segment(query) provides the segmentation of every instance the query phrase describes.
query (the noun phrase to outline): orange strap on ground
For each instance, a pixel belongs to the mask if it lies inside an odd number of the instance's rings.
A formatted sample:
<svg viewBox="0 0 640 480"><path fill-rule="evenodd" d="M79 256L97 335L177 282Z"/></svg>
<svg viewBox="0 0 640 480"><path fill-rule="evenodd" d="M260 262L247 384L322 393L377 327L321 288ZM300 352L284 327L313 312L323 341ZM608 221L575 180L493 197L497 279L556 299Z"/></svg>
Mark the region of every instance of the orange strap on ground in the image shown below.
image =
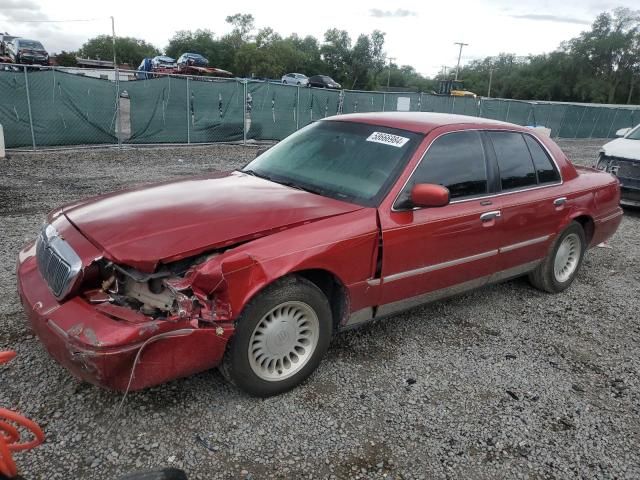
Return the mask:
<svg viewBox="0 0 640 480"><path fill-rule="evenodd" d="M32 449L44 441L44 434L42 430L36 423L17 413L0 407L0 473L9 478L14 478L17 474L17 468L12 456L12 452ZM15 352L9 351L0 352L0 364L8 362L16 356ZM25 429L31 433L32 440L20 442L21 437L19 428Z"/></svg>

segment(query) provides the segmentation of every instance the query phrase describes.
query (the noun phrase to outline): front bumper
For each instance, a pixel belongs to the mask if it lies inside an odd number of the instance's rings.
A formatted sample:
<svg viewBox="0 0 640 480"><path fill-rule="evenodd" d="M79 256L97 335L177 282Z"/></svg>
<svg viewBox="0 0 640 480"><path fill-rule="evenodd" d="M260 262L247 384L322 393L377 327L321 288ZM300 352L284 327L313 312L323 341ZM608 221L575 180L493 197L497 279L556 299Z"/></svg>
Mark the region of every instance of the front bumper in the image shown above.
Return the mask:
<svg viewBox="0 0 640 480"><path fill-rule="evenodd" d="M635 180L639 185L637 186L626 186L624 182L621 187L621 197L620 204L626 206L640 207L640 180Z"/></svg>
<svg viewBox="0 0 640 480"><path fill-rule="evenodd" d="M143 322L131 322L116 318L101 312L78 295L60 303L53 297L39 271L34 257L35 249L32 243L20 253L17 272L18 292L31 327L52 357L78 378L105 388L117 390L138 390L215 367L221 362L228 341L234 330L232 324L201 327L196 319L177 322L150 319ZM133 371L136 356L138 360Z"/></svg>
<svg viewBox="0 0 640 480"><path fill-rule="evenodd" d="M621 192L621 197L620 204L627 206L640 206L640 161L608 156L601 154L597 163L597 168L608 172L616 176L620 182Z"/></svg>
<svg viewBox="0 0 640 480"><path fill-rule="evenodd" d="M34 56L22 55L21 54L19 63L21 64L32 65L39 65L48 66L50 62L48 58L44 57Z"/></svg>

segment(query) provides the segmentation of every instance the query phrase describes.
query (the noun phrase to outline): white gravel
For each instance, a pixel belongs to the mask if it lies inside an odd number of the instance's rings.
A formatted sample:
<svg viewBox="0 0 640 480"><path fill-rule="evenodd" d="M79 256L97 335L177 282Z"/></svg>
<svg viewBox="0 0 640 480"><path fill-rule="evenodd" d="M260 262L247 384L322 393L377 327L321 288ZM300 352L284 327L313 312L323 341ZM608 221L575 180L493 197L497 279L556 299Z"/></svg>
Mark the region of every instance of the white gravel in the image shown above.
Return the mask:
<svg viewBox="0 0 640 480"><path fill-rule="evenodd" d="M287 394L264 400L251 399L227 385L216 370L129 395L120 414L114 418L121 395L81 383L53 361L30 333L16 293L14 268L17 251L39 228L47 211L62 203L137 183L238 167L254 156L255 147L222 146L12 154L0 167L0 347L18 350L18 359L0 369L0 406L14 408L38 421L45 428L47 442L33 451L16 454L25 479L99 479L113 479L129 471L165 466L185 468L191 479L240 478L462 478L466 479L521 478L549 479L580 478L640 478L640 325L640 211L628 210L611 247L591 249L575 284L562 295L541 294L520 279L416 309L356 331L338 335L322 365L306 384ZM560 143L576 163L592 164L601 141L565 141Z"/></svg>

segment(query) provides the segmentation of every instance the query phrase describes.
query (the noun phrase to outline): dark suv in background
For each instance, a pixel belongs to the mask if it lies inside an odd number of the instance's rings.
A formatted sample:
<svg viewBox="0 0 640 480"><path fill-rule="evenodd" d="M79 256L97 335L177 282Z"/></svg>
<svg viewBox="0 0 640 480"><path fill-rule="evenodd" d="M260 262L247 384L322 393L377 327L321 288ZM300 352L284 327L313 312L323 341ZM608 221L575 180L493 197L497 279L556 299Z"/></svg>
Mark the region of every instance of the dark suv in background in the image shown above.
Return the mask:
<svg viewBox="0 0 640 480"><path fill-rule="evenodd" d="M49 55L45 48L39 41L22 38L16 38L8 43L8 54L12 61L17 64L42 65L49 65Z"/></svg>
<svg viewBox="0 0 640 480"><path fill-rule="evenodd" d="M308 86L313 87L327 88L340 89L341 85L330 77L325 75L316 75L308 78Z"/></svg>

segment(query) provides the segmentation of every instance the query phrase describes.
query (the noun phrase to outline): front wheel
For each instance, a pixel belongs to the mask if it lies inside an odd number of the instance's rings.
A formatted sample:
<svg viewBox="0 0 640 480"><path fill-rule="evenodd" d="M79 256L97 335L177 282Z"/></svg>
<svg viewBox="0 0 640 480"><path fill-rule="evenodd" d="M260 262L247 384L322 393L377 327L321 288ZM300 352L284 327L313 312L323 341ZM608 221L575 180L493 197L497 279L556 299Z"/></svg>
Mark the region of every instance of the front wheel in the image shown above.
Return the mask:
<svg viewBox="0 0 640 480"><path fill-rule="evenodd" d="M278 281L268 287L247 305L238 319L236 330L225 355L221 369L226 378L250 395L261 397L267 397L288 391L302 382L316 369L328 348L332 331L332 314L327 298L315 284L301 277L293 276Z"/></svg>
<svg viewBox="0 0 640 480"><path fill-rule="evenodd" d="M551 293L559 293L568 288L574 280L581 265L587 245L584 230L580 224L574 221L560 234L554 242L548 255L536 269L528 275L532 285L541 290Z"/></svg>

